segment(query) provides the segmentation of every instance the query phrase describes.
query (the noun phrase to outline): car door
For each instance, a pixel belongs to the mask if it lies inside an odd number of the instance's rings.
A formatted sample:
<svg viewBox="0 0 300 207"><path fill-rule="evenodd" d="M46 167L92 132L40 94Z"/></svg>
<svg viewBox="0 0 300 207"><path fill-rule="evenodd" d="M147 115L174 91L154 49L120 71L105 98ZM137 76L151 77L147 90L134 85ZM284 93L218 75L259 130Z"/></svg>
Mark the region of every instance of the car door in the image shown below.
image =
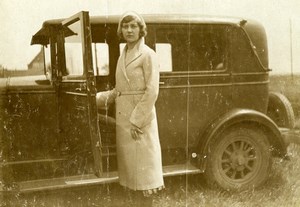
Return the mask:
<svg viewBox="0 0 300 207"><path fill-rule="evenodd" d="M61 153L67 155L67 161L64 167L64 173L67 175L78 175L94 173L99 176L102 172L101 161L101 139L99 131L97 116L97 111L95 97L96 92L95 79L92 66L90 25L88 12L81 12L63 21L58 41L58 63L59 67L58 98L58 104L60 139Z"/></svg>
<svg viewBox="0 0 300 207"><path fill-rule="evenodd" d="M163 162L168 164L173 163L180 163L190 156L199 142L200 135L210 123L220 115L228 111L231 105L231 79L227 67L226 26L202 24L194 25L174 24L172 25L160 25L155 27L155 48L159 58L160 66L160 93L156 105L158 117L158 124L160 131L160 138L163 155ZM151 36L151 27L149 27L149 33ZM167 160L168 156L171 159Z"/></svg>
<svg viewBox="0 0 300 207"><path fill-rule="evenodd" d="M188 39L187 26L183 25L149 25L149 33L148 38L155 37L154 43L156 52L158 55L160 66L160 87L159 96L156 104L156 108L158 119L158 123L161 147L162 147L163 161L163 165L180 164L185 163L186 156L187 136L188 136L187 127L188 120L187 113L188 76L188 70L185 59Z"/></svg>

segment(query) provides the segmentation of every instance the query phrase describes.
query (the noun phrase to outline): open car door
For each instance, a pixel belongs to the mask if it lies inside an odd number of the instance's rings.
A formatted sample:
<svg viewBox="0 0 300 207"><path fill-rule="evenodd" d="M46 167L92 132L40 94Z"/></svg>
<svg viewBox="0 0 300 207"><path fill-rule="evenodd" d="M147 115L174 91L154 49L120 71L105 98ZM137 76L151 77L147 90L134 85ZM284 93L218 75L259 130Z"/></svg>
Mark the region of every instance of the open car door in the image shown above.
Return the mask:
<svg viewBox="0 0 300 207"><path fill-rule="evenodd" d="M80 12L62 22L62 26L58 41L58 53L60 57L57 57L59 67L58 80L58 98L59 114L60 144L62 153L65 153L68 157L65 165L64 174L69 176L89 174L93 173L100 177L102 171L101 154L101 140L99 127L97 117L97 110L95 97L96 93L95 79L92 66L92 55L91 44L90 25L88 12Z"/></svg>

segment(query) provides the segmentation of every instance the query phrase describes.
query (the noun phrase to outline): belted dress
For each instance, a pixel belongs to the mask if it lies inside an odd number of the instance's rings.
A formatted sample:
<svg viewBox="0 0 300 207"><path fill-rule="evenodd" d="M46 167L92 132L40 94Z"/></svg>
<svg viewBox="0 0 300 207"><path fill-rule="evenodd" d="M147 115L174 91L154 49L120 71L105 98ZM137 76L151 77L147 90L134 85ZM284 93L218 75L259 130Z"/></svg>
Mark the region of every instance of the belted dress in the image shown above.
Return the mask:
<svg viewBox="0 0 300 207"><path fill-rule="evenodd" d="M126 45L121 55L118 60L116 72L116 85L114 90L97 95L97 103L110 102L115 101L116 107L116 140L118 168L119 181L121 185L133 190L146 190L159 189L164 186L160 143L159 138L155 105L159 91L159 66L156 54L151 48L144 44L144 40L142 37L129 53ZM138 140L133 139L130 132L132 125L139 127L143 132Z"/></svg>

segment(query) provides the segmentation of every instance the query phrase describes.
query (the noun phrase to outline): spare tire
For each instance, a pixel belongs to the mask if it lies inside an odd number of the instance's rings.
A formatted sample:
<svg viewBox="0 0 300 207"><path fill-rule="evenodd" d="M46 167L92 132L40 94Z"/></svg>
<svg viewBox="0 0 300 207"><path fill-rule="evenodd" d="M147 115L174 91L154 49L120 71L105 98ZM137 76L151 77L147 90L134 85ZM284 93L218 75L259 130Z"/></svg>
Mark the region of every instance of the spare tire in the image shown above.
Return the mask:
<svg viewBox="0 0 300 207"><path fill-rule="evenodd" d="M289 101L283 94L276 92L270 92L269 95L269 100L268 105L267 114L279 127L288 128L294 128L295 124L295 118L293 109L290 102Z"/></svg>

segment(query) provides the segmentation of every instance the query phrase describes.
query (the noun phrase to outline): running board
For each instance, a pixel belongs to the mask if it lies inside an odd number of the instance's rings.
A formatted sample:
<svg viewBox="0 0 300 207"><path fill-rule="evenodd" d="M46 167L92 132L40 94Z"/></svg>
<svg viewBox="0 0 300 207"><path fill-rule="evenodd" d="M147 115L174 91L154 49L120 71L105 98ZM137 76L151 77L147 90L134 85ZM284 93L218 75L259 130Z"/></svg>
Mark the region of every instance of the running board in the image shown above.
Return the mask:
<svg viewBox="0 0 300 207"><path fill-rule="evenodd" d="M36 180L19 182L18 185L18 192L27 193L32 192L52 190L56 190L77 187L83 187L104 184L113 183L118 182L118 174L117 170L112 172L104 172L100 178L92 174L77 176L65 177L49 179ZM163 176L165 177L181 175L190 174L198 174L203 172L189 163L185 164L177 165L163 166ZM0 192L10 192L0 188Z"/></svg>
<svg viewBox="0 0 300 207"><path fill-rule="evenodd" d="M189 163L187 164L178 165L164 166L163 169L163 176L165 177L182 175L189 174L197 174L203 172ZM118 181L118 177L116 174L116 172L110 172L105 174L100 178L90 179L81 180L67 181L66 180L66 184L69 185L85 185L100 184L116 182Z"/></svg>

